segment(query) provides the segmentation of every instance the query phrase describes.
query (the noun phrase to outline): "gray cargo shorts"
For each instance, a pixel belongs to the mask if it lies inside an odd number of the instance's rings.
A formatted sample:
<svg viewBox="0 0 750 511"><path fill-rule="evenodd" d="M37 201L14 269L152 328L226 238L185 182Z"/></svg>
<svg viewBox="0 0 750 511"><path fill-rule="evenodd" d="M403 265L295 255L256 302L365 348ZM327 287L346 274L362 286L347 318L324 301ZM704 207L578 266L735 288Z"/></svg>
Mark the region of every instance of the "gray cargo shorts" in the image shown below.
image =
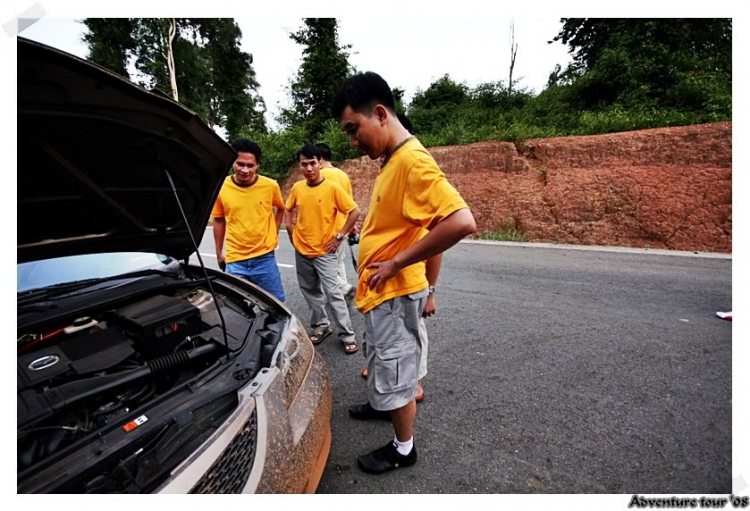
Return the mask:
<svg viewBox="0 0 750 511"><path fill-rule="evenodd" d="M366 352L368 372L368 399L371 406L377 410L394 410L404 406L415 399L423 344L422 339L427 330L421 324L421 315L428 293L427 289L416 293L388 300L365 314L366 343Z"/></svg>

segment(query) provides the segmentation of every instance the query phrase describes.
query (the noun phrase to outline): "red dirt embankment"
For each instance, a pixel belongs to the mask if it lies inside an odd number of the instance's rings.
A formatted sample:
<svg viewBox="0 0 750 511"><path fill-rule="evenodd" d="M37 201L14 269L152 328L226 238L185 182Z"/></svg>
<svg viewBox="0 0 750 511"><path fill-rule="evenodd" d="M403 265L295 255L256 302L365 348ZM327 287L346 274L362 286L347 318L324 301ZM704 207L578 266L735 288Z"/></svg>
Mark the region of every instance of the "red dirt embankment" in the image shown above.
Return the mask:
<svg viewBox="0 0 750 511"><path fill-rule="evenodd" d="M462 146L428 148L437 162L471 207L480 231L500 231L509 226L527 235L530 241L731 252L732 163L731 122L683 127L654 129L604 135L529 140L518 144L507 142L485 142ZM371 187L380 166L366 158L344 162L341 166L351 177L355 199L365 214L368 209ZM294 173L284 186L285 195L296 179Z"/></svg>

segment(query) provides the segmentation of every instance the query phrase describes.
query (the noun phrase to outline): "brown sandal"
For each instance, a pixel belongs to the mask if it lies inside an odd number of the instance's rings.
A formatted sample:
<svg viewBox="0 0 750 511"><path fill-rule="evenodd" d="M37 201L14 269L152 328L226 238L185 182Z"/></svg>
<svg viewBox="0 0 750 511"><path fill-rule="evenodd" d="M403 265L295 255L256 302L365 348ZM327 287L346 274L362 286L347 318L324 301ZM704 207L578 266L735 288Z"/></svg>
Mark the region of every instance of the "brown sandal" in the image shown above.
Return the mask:
<svg viewBox="0 0 750 511"><path fill-rule="evenodd" d="M356 341L349 341L344 343L344 350L346 354L351 354L356 353L359 349L357 344Z"/></svg>
<svg viewBox="0 0 750 511"><path fill-rule="evenodd" d="M323 342L332 332L331 328L324 330L319 330L315 331L309 336L311 341L313 345L317 345Z"/></svg>

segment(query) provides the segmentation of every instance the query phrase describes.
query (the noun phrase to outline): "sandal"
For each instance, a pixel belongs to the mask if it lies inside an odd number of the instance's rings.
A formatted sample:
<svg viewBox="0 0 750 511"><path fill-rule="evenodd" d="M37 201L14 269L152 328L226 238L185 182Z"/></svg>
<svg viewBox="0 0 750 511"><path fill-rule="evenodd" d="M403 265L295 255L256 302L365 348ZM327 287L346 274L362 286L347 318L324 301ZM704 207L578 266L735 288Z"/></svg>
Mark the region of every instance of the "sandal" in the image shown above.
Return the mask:
<svg viewBox="0 0 750 511"><path fill-rule="evenodd" d="M313 345L317 345L319 344L332 333L332 330L329 328L324 330L317 330L312 333L309 337Z"/></svg>
<svg viewBox="0 0 750 511"><path fill-rule="evenodd" d="M357 341L348 341L344 343L344 350L346 354L352 354L357 352L359 348L356 342Z"/></svg>

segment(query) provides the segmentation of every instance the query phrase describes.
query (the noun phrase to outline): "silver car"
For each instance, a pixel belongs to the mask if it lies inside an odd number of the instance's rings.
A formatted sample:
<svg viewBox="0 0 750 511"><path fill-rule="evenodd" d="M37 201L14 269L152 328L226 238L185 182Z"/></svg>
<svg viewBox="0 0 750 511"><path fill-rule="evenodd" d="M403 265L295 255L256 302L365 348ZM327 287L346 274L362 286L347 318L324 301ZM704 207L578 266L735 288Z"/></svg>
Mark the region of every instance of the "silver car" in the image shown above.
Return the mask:
<svg viewBox="0 0 750 511"><path fill-rule="evenodd" d="M18 109L17 492L22 493L166 493L315 492L330 450L331 385L327 366L312 346L299 320L281 303L252 284L217 271L187 264L203 233L222 182L236 153L192 112L168 98L149 92L98 66L43 45L18 38Z"/></svg>

